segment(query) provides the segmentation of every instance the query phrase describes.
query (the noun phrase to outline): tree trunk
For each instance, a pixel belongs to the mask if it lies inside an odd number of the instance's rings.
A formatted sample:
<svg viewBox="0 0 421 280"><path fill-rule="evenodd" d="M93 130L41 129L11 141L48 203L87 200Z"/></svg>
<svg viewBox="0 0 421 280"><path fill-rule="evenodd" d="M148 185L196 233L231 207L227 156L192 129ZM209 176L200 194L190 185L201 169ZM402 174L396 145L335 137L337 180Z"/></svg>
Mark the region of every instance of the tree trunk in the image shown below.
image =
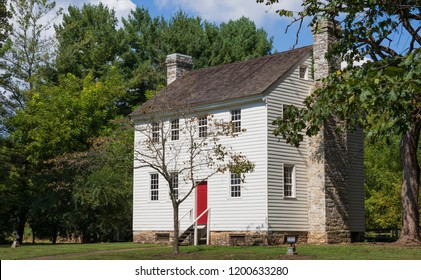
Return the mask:
<svg viewBox="0 0 421 280"><path fill-rule="evenodd" d="M23 242L24 233L26 222L26 214L21 214L19 217L19 219L17 231L18 236L17 240L21 245Z"/></svg>
<svg viewBox="0 0 421 280"><path fill-rule="evenodd" d="M58 232L58 228L55 224L52 229L52 244L56 244L57 242Z"/></svg>
<svg viewBox="0 0 421 280"><path fill-rule="evenodd" d="M173 248L173 252L174 254L178 254L179 252L179 219L178 221L179 213L179 205L173 203L173 217L174 229Z"/></svg>
<svg viewBox="0 0 421 280"><path fill-rule="evenodd" d="M417 157L417 152L421 128L421 118L417 116L412 128L403 135L402 136L400 142L400 156L402 165L403 175L401 194L402 218L402 225L401 234L398 243L405 245L421 245L419 226L419 209L418 205L420 172L420 168Z"/></svg>

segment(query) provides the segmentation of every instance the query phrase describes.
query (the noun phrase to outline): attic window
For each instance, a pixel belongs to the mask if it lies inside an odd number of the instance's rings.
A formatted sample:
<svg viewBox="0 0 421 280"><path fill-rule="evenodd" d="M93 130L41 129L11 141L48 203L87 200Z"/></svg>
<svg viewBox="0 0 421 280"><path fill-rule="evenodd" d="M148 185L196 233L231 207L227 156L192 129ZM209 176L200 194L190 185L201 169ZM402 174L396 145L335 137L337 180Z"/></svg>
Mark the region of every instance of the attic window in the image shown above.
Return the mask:
<svg viewBox="0 0 421 280"><path fill-rule="evenodd" d="M299 77L302 79L308 80L308 66L304 65L301 65L299 68Z"/></svg>

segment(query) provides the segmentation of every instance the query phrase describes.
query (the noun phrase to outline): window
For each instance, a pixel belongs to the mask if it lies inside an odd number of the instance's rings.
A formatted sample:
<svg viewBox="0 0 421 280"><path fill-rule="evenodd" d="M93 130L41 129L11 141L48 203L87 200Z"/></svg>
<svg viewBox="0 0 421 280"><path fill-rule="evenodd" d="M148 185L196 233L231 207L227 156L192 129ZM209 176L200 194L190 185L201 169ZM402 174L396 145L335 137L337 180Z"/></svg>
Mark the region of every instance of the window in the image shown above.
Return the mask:
<svg viewBox="0 0 421 280"><path fill-rule="evenodd" d="M308 80L308 66L302 65L301 67L300 65L299 72L299 77L302 79Z"/></svg>
<svg viewBox="0 0 421 280"><path fill-rule="evenodd" d="M207 117L202 117L198 119L199 137L207 137Z"/></svg>
<svg viewBox="0 0 421 280"><path fill-rule="evenodd" d="M295 195L295 166L293 165L284 165L284 170L283 174L284 182L284 197L294 197Z"/></svg>
<svg viewBox="0 0 421 280"><path fill-rule="evenodd" d="M175 197L175 199L178 199L179 189L178 183L179 179L178 177L178 173L174 172L172 173L171 174L171 183L173 191L173 193Z"/></svg>
<svg viewBox="0 0 421 280"><path fill-rule="evenodd" d="M150 200L153 201L158 201L159 199L159 179L158 174L150 174Z"/></svg>
<svg viewBox="0 0 421 280"><path fill-rule="evenodd" d="M241 197L241 176L237 174L233 173L231 173L230 193L230 196L233 197Z"/></svg>
<svg viewBox="0 0 421 280"><path fill-rule="evenodd" d="M179 119L176 119L171 122L171 140L176 141L174 140L179 140Z"/></svg>
<svg viewBox="0 0 421 280"><path fill-rule="evenodd" d="M152 141L155 142L159 142L159 129L160 131L159 123L152 123Z"/></svg>
<svg viewBox="0 0 421 280"><path fill-rule="evenodd" d="M233 132L241 132L241 111L240 109L236 109L231 111L231 120L233 127Z"/></svg>

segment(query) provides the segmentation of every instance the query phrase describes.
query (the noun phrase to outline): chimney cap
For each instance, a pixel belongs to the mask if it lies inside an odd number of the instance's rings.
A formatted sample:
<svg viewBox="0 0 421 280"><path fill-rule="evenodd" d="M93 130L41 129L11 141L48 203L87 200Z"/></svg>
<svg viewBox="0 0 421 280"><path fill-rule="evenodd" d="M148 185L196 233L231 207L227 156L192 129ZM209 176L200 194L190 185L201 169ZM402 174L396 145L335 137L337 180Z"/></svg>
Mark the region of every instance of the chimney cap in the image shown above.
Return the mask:
<svg viewBox="0 0 421 280"><path fill-rule="evenodd" d="M186 63L190 62L191 64L192 62L192 57L188 55L178 53L175 53L167 55L166 60L167 64L169 62L177 61L178 60L182 60Z"/></svg>

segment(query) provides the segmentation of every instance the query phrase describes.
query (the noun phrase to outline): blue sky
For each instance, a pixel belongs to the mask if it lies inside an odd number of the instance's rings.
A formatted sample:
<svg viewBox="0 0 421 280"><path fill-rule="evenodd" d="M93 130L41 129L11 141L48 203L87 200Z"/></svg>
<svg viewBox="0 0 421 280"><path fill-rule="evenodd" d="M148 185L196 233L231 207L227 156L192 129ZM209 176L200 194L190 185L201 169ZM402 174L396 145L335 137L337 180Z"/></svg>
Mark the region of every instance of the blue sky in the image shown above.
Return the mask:
<svg viewBox="0 0 421 280"><path fill-rule="evenodd" d="M259 28L264 28L268 33L269 37L273 37L274 41L274 50L282 51L290 49L294 45L295 39L295 31L293 28L285 35L285 29L289 22L289 19L283 19L275 13L277 7L269 8L263 4L257 4L255 0L101 0L72 0L56 0L57 5L64 8L65 12L69 4L77 6L81 6L85 3L97 4L100 2L114 9L119 18L127 16L129 12L137 6L142 6L147 8L150 12L152 16L163 16L168 19L175 11L180 9L192 16L200 16L202 19L219 24L231 20L235 20L244 15L254 21ZM300 10L301 0L282 0L278 7L281 7L296 11ZM312 43L311 34L308 27L304 26L300 36L300 40L298 46L308 45Z"/></svg>

